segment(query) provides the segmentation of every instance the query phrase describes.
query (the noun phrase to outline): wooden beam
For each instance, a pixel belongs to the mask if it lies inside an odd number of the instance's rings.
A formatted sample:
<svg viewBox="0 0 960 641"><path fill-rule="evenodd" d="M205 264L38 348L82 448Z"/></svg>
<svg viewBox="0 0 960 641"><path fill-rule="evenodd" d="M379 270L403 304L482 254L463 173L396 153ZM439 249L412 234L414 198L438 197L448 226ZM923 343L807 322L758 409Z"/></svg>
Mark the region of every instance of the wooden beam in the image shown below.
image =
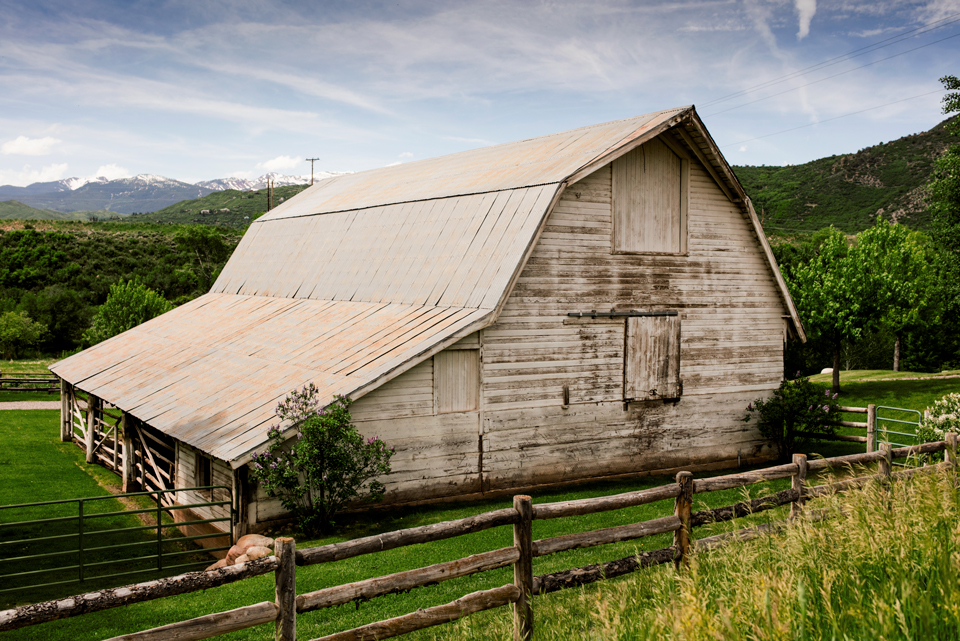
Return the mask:
<svg viewBox="0 0 960 641"><path fill-rule="evenodd" d="M134 468L135 448L133 437L133 422L125 411L121 417L123 450L122 453L122 469L121 473L123 493L135 492L141 489L136 481Z"/></svg>
<svg viewBox="0 0 960 641"><path fill-rule="evenodd" d="M593 531L558 536L534 542L534 556L538 557L570 550L596 546L635 539L678 530L682 525L675 516L668 516L641 522L611 527Z"/></svg>
<svg viewBox="0 0 960 641"><path fill-rule="evenodd" d="M275 641L296 641L296 616L297 612L296 589L296 545L294 539L287 537L280 537L275 540L275 552L279 565L275 573L275 595L278 614L275 621Z"/></svg>
<svg viewBox="0 0 960 641"><path fill-rule="evenodd" d="M519 495L514 497L513 503L518 515L518 520L514 525L514 546L519 552L519 557L514 565L514 583L519 593L517 600L513 603L514 641L530 641L533 634L533 615L532 604L533 584L532 561L534 555L532 539L532 527L533 515L532 500L530 496Z"/></svg>

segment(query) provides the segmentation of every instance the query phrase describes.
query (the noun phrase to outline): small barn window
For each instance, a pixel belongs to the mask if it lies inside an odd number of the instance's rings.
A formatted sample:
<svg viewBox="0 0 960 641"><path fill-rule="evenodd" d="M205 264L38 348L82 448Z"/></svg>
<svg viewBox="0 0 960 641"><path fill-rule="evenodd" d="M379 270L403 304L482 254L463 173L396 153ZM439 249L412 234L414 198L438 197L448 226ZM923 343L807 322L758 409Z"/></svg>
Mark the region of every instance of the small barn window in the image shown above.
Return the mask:
<svg viewBox="0 0 960 641"><path fill-rule="evenodd" d="M195 477L194 481L196 487L207 487L212 485L212 462L210 458L198 452L195 458Z"/></svg>
<svg viewBox="0 0 960 641"><path fill-rule="evenodd" d="M626 343L624 369L624 400L647 400L679 398L682 392L682 384L680 378L680 317L675 315L630 317L626 319Z"/></svg>
<svg viewBox="0 0 960 641"><path fill-rule="evenodd" d="M614 253L655 253L678 254L686 253L689 159L678 156L673 149L681 150L676 143L666 144L657 137L612 162L612 195L614 235L613 244Z"/></svg>
<svg viewBox="0 0 960 641"><path fill-rule="evenodd" d="M479 349L449 349L434 355L434 394L437 413L449 413L479 410Z"/></svg>

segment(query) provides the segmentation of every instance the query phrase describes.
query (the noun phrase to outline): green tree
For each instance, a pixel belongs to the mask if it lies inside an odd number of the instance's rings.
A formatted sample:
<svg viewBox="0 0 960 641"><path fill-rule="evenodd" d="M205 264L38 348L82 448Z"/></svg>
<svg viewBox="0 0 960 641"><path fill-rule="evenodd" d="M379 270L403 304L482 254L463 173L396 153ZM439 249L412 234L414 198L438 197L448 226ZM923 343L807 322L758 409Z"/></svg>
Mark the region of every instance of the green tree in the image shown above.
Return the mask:
<svg viewBox="0 0 960 641"><path fill-rule="evenodd" d="M78 293L58 285L51 285L38 292L27 292L21 297L17 308L44 325L48 331L46 338L40 346L43 350L56 353L74 348L80 343L83 333L90 325L93 310Z"/></svg>
<svg viewBox="0 0 960 641"><path fill-rule="evenodd" d="M176 232L174 239L182 251L186 251L195 258L194 269L203 291L208 291L229 257L232 251L231 247L216 229L202 225L190 225Z"/></svg>
<svg viewBox="0 0 960 641"><path fill-rule="evenodd" d="M277 407L276 416L297 427L296 437L291 439L283 435L279 426L272 426L268 432L270 443L267 451L256 453L252 460L252 478L262 484L269 496L279 498L284 508L294 513L303 532L308 535L331 531L334 524L333 518L347 502L357 500L380 501L386 488L376 478L389 472L393 450L377 437L364 439L352 424L348 408L350 400L339 395L328 407L320 407L317 388L312 383L299 390L294 391Z"/></svg>
<svg viewBox="0 0 960 641"><path fill-rule="evenodd" d="M960 257L960 142L950 146L942 156L937 159L933 179L928 185L928 200L933 218L933 235L939 246L950 252L956 257ZM942 100L944 114L960 112L960 80L955 76L945 76L939 80L949 92ZM948 126L952 134L960 136L960 119L955 118Z"/></svg>
<svg viewBox="0 0 960 641"><path fill-rule="evenodd" d="M112 285L106 301L98 309L92 325L83 335L84 342L89 345L96 344L130 329L151 319L173 309L172 304L156 292L143 285L139 278L135 277L129 281L121 281Z"/></svg>
<svg viewBox="0 0 960 641"><path fill-rule="evenodd" d="M833 364L833 392L838 394L841 346L844 340L856 340L873 321L875 311L869 298L865 272L855 261L849 259L849 249L844 233L830 227L830 232L811 258L795 267L792 275L785 276L807 333L812 339L823 340L831 347Z"/></svg>
<svg viewBox="0 0 960 641"><path fill-rule="evenodd" d="M877 324L892 333L894 341L893 370L900 371L902 339L906 331L925 323L936 324L939 320L939 304L936 254L923 233L910 231L905 227L879 218L874 226L859 233L847 259L858 272L857 281L864 284L863 295L868 296L877 310Z"/></svg>
<svg viewBox="0 0 960 641"><path fill-rule="evenodd" d="M34 346L44 339L47 331L44 325L31 319L25 312L18 312L10 311L0 314L0 351L5 359L13 359L18 358L23 348Z"/></svg>

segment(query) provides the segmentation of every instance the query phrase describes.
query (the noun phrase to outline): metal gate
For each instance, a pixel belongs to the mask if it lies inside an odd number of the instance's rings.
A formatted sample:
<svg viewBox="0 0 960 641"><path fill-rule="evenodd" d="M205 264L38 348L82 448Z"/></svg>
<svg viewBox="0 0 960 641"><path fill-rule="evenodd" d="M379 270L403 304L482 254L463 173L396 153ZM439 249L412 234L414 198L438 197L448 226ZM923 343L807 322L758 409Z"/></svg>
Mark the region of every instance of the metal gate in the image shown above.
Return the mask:
<svg viewBox="0 0 960 641"><path fill-rule="evenodd" d="M876 422L877 420L876 435L877 443L887 443L891 448L908 447L922 444L923 440L916 433L923 415L918 411L909 409L881 406L877 406ZM923 462L915 458L906 458L903 462L895 461L894 465L906 467L917 467ZM906 420L915 416L917 420ZM913 431L899 431L909 429Z"/></svg>
<svg viewBox="0 0 960 641"><path fill-rule="evenodd" d="M199 568L211 564L208 552L228 550L233 540L234 507L230 488L225 486L204 487L142 492L5 506L0 506L0 589L0 595L39 588L93 582L102 587L118 578L133 575L158 575ZM163 536L176 533L173 528L223 522L227 527L219 532L189 536ZM211 518L174 521L173 511L191 510L202 507L222 515ZM178 544L216 537L229 537L229 543L224 546L185 550ZM176 492L196 492L210 497L210 501L176 505ZM120 497L154 505L140 509L117 510ZM149 516L154 522L148 525L139 515Z"/></svg>

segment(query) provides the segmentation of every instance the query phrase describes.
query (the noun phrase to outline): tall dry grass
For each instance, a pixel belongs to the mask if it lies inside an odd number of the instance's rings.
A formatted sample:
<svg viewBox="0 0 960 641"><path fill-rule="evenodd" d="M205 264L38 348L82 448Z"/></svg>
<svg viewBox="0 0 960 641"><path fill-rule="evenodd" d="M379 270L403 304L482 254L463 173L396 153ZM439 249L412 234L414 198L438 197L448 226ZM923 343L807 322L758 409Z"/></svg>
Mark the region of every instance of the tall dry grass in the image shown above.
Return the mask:
<svg viewBox="0 0 960 641"><path fill-rule="evenodd" d="M694 555L688 568L678 574L670 565L609 582L534 599L537 639L597 639L756 640L953 640L960 639L960 520L953 476L944 473L893 484L888 493L878 483L852 493L819 499L808 510L824 510L830 518L816 521L808 516L797 521L783 533ZM484 639L512 638L510 611L503 609L423 632L415 638Z"/></svg>

